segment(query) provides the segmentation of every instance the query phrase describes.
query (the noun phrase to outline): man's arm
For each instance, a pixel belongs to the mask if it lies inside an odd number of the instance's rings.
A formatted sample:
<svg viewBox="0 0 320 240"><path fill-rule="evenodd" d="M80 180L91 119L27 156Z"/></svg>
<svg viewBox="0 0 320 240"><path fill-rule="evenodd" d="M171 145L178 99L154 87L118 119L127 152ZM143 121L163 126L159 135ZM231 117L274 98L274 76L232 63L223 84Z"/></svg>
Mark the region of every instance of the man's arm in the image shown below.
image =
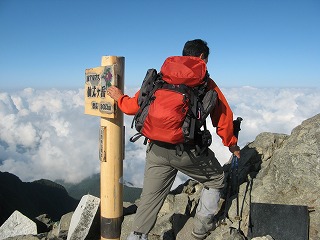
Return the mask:
<svg viewBox="0 0 320 240"><path fill-rule="evenodd" d="M226 146L230 148L228 149L239 158L240 158L240 149L237 144L238 139L235 135L234 137L233 124L233 113L226 99L223 94L219 88L212 79L210 82L209 80L209 88L213 89L217 92L218 96L218 101L216 106L210 115L212 122L213 126L216 127L216 132L218 136L222 139L222 143Z"/></svg>
<svg viewBox="0 0 320 240"><path fill-rule="evenodd" d="M112 86L107 89L107 95L108 95L116 101L117 101L118 106L122 112L128 115L133 115L137 112L139 108L138 103L138 98L140 91L137 92L134 97L129 97L128 95L124 95L122 91L118 88L114 86Z"/></svg>

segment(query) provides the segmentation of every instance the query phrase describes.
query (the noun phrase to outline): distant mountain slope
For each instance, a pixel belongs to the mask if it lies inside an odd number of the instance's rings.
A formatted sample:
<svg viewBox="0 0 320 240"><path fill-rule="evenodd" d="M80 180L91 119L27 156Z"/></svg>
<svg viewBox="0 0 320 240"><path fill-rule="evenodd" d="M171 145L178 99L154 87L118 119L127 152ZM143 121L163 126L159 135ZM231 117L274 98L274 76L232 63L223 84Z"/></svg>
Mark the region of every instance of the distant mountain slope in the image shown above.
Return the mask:
<svg viewBox="0 0 320 240"><path fill-rule="evenodd" d="M69 212L74 211L79 201L69 196L68 193L64 187L54 182L44 179L31 182L23 182L16 176L10 173L0 171L0 226L16 209L31 219L45 213L49 215L53 221L59 220L62 215Z"/></svg>
<svg viewBox="0 0 320 240"><path fill-rule="evenodd" d="M62 181L57 181L57 182L65 187L69 194L71 196L76 199L81 199L82 195L90 194L97 197L100 197L100 174L96 174L92 176L85 179L79 183L74 185L71 184L67 184ZM142 190L141 188L131 187L130 187L125 184L123 188L123 201L126 202L134 202L140 197Z"/></svg>
<svg viewBox="0 0 320 240"><path fill-rule="evenodd" d="M6 172L0 172L0 227L16 209L31 219L33 219L42 214L48 214L53 221L58 221L62 215L75 210L79 201L83 195L90 194L100 198L100 175L98 174L92 176L75 185L52 182L53 181L43 179L32 182L22 182L16 175ZM128 187L129 186L124 185L123 194L123 202L133 202L140 197L142 190L141 188Z"/></svg>

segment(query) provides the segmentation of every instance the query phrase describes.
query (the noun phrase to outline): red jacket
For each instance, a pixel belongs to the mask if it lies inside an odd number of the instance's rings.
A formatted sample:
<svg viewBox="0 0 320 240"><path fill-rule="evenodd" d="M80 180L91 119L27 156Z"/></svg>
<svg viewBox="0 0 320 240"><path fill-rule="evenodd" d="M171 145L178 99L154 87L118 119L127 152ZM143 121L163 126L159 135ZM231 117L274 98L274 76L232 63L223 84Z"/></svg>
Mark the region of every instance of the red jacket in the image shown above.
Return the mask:
<svg viewBox="0 0 320 240"><path fill-rule="evenodd" d="M185 84L190 86L194 86L199 83L199 79L203 79L206 73L206 63L199 58L195 57L187 57L175 56L167 58L162 67L161 68L161 72L165 81L174 84ZM216 133L221 137L223 145L229 147L237 144L237 139L233 133L233 113L229 106L228 102L219 88L213 80L209 79L208 88L216 91L218 95L218 101L217 105L211 113L210 116L214 127L216 127ZM138 91L133 98L126 95L122 96L118 101L118 106L122 112L129 115L133 115L139 110L138 102L138 98L140 91Z"/></svg>

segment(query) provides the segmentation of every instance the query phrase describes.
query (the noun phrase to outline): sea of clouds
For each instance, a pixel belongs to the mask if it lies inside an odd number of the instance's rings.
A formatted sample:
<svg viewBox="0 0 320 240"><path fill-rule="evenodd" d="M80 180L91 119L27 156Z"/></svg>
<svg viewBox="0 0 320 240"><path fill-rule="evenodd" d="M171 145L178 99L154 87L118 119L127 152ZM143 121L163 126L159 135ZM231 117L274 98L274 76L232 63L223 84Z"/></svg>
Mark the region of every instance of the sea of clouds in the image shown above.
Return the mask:
<svg viewBox="0 0 320 240"><path fill-rule="evenodd" d="M98 117L84 114L84 89L64 90L51 89L42 90L27 88L22 90L6 92L0 91L0 171L13 173L23 181L31 181L41 179L49 179L54 181L60 179L70 183L76 183L100 171L99 151L99 136L100 118ZM254 140L257 135L262 132L269 132L290 134L293 128L299 125L302 121L320 113L320 88L265 88L239 87L237 88L221 88L227 98L236 118L240 116L243 120L239 137L239 143L241 147ZM133 116L125 116L124 123L126 127L125 142L124 180L136 186L141 187L143 183L143 175L145 159L145 146L142 139L135 143L130 143L129 138L135 134L135 130L130 128ZM213 134L213 143L211 147L222 164L226 163L231 155L227 148L222 145L220 138ZM174 187L188 179L184 174L178 174ZM125 89L129 95L133 95L137 89ZM209 130L216 131L209 123Z"/></svg>

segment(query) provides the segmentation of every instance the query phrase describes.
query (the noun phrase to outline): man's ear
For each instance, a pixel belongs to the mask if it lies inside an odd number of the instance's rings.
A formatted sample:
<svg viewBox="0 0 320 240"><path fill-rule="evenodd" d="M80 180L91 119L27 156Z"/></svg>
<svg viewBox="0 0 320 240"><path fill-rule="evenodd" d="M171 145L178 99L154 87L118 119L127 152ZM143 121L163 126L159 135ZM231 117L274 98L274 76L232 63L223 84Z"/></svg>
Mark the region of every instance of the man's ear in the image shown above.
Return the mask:
<svg viewBox="0 0 320 240"><path fill-rule="evenodd" d="M201 53L199 57L204 61L205 61L206 64L208 62L208 58L204 58L204 53Z"/></svg>

